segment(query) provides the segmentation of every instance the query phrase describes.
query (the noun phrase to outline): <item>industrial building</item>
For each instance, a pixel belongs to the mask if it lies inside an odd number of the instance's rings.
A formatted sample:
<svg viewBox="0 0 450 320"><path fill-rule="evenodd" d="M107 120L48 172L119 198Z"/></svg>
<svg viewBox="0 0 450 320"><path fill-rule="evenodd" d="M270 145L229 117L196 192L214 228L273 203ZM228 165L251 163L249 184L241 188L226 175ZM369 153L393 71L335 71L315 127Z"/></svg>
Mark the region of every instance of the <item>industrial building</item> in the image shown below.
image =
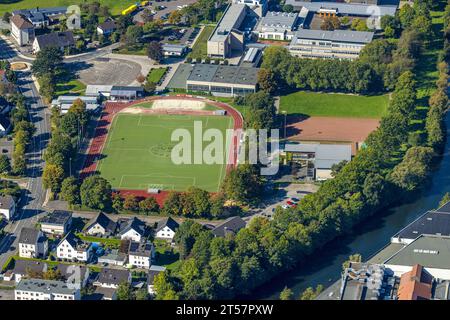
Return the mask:
<svg viewBox="0 0 450 320"><path fill-rule="evenodd" d="M299 174L306 179L312 180L313 179L321 181L332 178L331 173L332 166L343 161L351 161L352 152L350 144L326 144L305 143L301 144L286 144L284 150L285 153L292 163L299 164L303 173Z"/></svg>
<svg viewBox="0 0 450 320"><path fill-rule="evenodd" d="M358 58L361 51L365 46L373 40L374 32L366 32L343 30L326 31L322 30L299 29L295 34L288 48L291 55L304 58L316 58L339 59L347 59L352 60Z"/></svg>
<svg viewBox="0 0 450 320"><path fill-rule="evenodd" d="M234 0L233 3L238 4L244 4L246 5L260 17L264 16L266 13L268 8L268 4L269 0Z"/></svg>

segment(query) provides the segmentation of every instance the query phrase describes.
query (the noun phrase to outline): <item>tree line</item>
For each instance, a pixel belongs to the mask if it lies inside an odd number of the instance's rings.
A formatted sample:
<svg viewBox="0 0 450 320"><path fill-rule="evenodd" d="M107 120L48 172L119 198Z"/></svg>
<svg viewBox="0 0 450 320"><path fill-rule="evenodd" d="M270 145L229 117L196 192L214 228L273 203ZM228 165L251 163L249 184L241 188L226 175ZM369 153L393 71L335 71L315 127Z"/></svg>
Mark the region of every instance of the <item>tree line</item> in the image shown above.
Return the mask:
<svg viewBox="0 0 450 320"><path fill-rule="evenodd" d="M159 274L155 279L156 299L227 299L239 294L246 294L282 271L289 270L299 263L306 263L309 255L340 235L347 233L356 225L380 210L419 189L427 179L439 149L431 130L423 130L424 139L408 139L418 133L416 121L425 120L425 116L417 112L416 107L424 102L418 100L416 78L421 67L418 63L428 52L419 51L415 56L408 50L392 55L392 61L384 64L396 63L396 56L411 58L411 63L392 78L393 91L386 116L382 118L379 128L370 135L365 146L351 161L336 172L335 178L324 182L317 193L306 196L297 207L287 210L277 210L272 221L260 217L252 219L246 228L239 231L236 236L230 235L224 238L214 237L212 233L193 221L187 221L181 225L175 237L182 261L175 269ZM447 104L443 102L439 104L443 112L436 112L437 124L444 131L442 118ZM429 11L435 3L416 1L413 8L415 15L424 4ZM273 66L277 76L288 75L282 73L284 61L279 60ZM418 45L425 50L428 44L419 29ZM430 37L431 41L443 42L439 34L433 33ZM402 33L412 33L412 26L401 32L405 40L409 38ZM447 73L447 67L440 61L439 69ZM316 292L311 291L305 296L314 296ZM296 77L294 72L286 77ZM433 109L430 100L429 113ZM441 73L441 84L444 77ZM285 292L283 296L290 296Z"/></svg>

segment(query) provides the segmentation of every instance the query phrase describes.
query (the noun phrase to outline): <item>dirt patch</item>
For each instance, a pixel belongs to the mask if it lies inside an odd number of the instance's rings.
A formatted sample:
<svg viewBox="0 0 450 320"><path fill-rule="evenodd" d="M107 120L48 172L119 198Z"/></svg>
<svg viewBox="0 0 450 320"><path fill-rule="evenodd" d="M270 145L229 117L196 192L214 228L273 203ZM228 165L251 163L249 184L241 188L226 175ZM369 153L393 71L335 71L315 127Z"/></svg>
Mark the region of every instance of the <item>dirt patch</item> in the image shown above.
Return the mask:
<svg viewBox="0 0 450 320"><path fill-rule="evenodd" d="M379 126L379 120L375 119L321 117L312 117L308 118L294 117L288 117L287 128L287 135L290 140L301 141L343 142L352 143L352 149L354 154L356 151L365 140L369 134Z"/></svg>
<svg viewBox="0 0 450 320"><path fill-rule="evenodd" d="M156 110L159 109L163 109L170 110L168 109L187 110L203 110L206 106L205 101L193 100L169 99L166 99L164 100L157 100L153 102L152 108Z"/></svg>
<svg viewBox="0 0 450 320"><path fill-rule="evenodd" d="M15 71L19 71L24 70L28 68L27 64L23 63L12 63L11 66L11 70Z"/></svg>
<svg viewBox="0 0 450 320"><path fill-rule="evenodd" d="M81 81L87 85L99 85L103 84L124 85L124 86L133 84L141 73L141 66L137 63L129 61L116 59L105 59L103 60L94 60L89 62L93 65L84 70L80 70L78 74Z"/></svg>

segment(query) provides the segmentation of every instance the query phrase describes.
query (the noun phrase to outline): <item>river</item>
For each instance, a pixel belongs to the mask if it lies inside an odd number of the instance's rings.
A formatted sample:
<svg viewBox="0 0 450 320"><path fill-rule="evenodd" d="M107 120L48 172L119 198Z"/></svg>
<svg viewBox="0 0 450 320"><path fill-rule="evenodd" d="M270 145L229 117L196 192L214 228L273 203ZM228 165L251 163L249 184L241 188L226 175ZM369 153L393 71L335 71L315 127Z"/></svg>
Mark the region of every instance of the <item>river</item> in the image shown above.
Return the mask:
<svg viewBox="0 0 450 320"><path fill-rule="evenodd" d="M409 201L409 203L387 209L370 218L356 229L352 234L336 239L319 252L310 257L308 262L294 270L280 275L256 290L249 297L253 299L278 299L282 289L286 286L293 290L295 299L309 286L315 287L316 285L321 284L327 287L339 279L342 268L342 264L352 253L360 253L364 261L368 259L387 244L392 236L403 227L428 210L436 208L443 195L450 190L450 130L448 130L444 156L434 172L428 185L424 187L422 192ZM450 128L450 116L448 113L446 119L447 128Z"/></svg>

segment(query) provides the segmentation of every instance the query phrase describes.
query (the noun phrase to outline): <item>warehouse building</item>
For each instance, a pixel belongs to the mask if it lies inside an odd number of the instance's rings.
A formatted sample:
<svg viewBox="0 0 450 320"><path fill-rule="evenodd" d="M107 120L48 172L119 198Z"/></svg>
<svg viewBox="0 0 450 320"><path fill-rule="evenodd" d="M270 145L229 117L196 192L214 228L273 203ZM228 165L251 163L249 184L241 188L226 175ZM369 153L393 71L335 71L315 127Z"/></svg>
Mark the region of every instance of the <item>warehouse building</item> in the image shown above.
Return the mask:
<svg viewBox="0 0 450 320"><path fill-rule="evenodd" d="M342 30L326 31L320 30L300 29L295 34L288 48L291 54L291 55L306 58L348 59L353 60L358 58L361 51L365 46L373 40L374 32L366 32Z"/></svg>
<svg viewBox="0 0 450 320"><path fill-rule="evenodd" d="M301 144L286 144L284 151L292 163L300 164L302 169L305 171L304 175L306 179L312 180L313 179L320 181L326 180L332 178L332 166L343 161L351 161L352 154L351 145L347 144L328 144L306 143Z"/></svg>

